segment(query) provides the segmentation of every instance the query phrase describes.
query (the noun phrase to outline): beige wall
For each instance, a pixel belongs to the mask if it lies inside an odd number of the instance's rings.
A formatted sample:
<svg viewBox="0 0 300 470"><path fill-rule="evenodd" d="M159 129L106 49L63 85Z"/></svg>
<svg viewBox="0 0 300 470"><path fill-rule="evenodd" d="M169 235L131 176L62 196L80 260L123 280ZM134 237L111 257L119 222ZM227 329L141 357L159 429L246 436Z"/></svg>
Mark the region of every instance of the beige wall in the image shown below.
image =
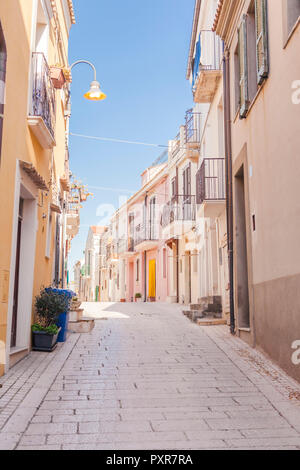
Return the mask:
<svg viewBox="0 0 300 470"><path fill-rule="evenodd" d="M241 333L245 339L263 349L293 376L299 379L299 368L291 363L291 343L300 338L300 304L299 299L300 255L299 245L300 233L300 201L299 196L300 160L300 130L299 117L300 105L292 103L293 81L300 78L299 48L300 44L300 29L298 24L287 45L282 6L284 2L277 0L268 2L269 10L268 18L270 69L269 76L258 92L245 119L239 119L234 106L234 53L237 42L237 28L241 19L241 15L248 10L249 1L245 2L244 6L228 34L231 60L230 64L232 105L231 110L233 123L232 132L234 198L238 193L238 180L234 177L244 164L246 230L248 267L250 318L250 326L249 339L245 330ZM239 261L238 250L235 254L235 295L236 311L242 299L238 300L238 277ZM236 228L242 215L235 202L234 220ZM256 230L253 231L252 216L255 216ZM235 238L235 247L239 250L239 239Z"/></svg>
<svg viewBox="0 0 300 470"><path fill-rule="evenodd" d="M48 184L51 178L52 151L42 147L28 126L27 119L32 90L30 72L35 30L35 16L37 2L33 0L0 2L0 19L7 47L6 95L1 156L0 179L0 214L1 226L5 227L0 234L0 341L5 344L6 354L6 368L8 366L10 347L10 324L12 312L12 301L14 285L16 240L18 206L20 191L23 197L26 191L26 210L28 214L24 227L21 254L22 270L27 269L29 275L20 284L19 307L23 311L17 316L20 321L19 331L24 330L24 335L17 340L17 347L22 347L25 354L30 346L30 328L32 313L32 295L36 295L42 285L50 284L52 279L55 225L56 216L53 212L51 241L50 246L50 257L46 257L46 249L51 192L41 192L19 168L19 159L33 164L36 170ZM58 182L64 171L65 147L65 128L64 112L61 92L56 90L56 125L55 132L56 146L53 151L56 176ZM58 11L64 47L63 58L55 41L53 16L50 22L48 48L48 64L53 65L60 57L60 62L65 61L62 65L67 65L68 36L65 27L60 7ZM4 367L0 364L0 376L4 371ZM29 246L29 252L23 248ZM26 227L30 220L30 228ZM11 364L15 361L11 357Z"/></svg>

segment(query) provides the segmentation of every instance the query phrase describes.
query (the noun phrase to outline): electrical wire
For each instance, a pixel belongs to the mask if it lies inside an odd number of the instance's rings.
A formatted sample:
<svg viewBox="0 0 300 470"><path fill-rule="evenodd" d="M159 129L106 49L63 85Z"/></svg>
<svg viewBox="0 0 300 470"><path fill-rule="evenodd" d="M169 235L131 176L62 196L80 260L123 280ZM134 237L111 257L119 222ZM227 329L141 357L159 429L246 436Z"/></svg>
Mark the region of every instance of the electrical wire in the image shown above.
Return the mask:
<svg viewBox="0 0 300 470"><path fill-rule="evenodd" d="M136 141L131 141L123 139L108 138L104 137L92 136L69 132L70 136L78 137L95 140L101 141L105 141L119 143L124 143L138 145L155 147L164 148L168 148L168 146L167 145L159 144L148 143Z"/></svg>

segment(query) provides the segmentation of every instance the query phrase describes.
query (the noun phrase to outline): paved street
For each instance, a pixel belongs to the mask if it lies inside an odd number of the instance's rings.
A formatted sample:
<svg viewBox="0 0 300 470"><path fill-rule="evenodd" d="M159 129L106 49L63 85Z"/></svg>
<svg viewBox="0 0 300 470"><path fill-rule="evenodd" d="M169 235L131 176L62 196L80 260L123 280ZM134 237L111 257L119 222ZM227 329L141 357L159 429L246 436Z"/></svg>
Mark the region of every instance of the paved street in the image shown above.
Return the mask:
<svg viewBox="0 0 300 470"><path fill-rule="evenodd" d="M92 304L83 304L87 313L97 318L95 328L91 334L70 334L68 341L50 354L33 352L0 379L0 449L201 449L246 448L300 449L300 386L290 379L259 353L238 339L231 337L226 326L198 327L181 314L181 306L158 303L114 304Z"/></svg>

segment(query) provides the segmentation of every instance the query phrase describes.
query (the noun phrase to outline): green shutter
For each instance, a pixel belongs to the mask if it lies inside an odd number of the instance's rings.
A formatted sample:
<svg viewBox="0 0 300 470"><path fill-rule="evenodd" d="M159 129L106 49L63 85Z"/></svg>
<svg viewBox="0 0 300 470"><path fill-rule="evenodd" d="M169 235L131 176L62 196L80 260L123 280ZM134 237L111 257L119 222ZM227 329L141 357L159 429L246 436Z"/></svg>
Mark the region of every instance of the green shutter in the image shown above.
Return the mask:
<svg viewBox="0 0 300 470"><path fill-rule="evenodd" d="M248 77L248 71L247 48L247 15L244 15L241 25L238 31L238 41L239 65L240 73L239 78L240 100L240 118L245 118L249 107Z"/></svg>
<svg viewBox="0 0 300 470"><path fill-rule="evenodd" d="M267 16L267 0L255 0L255 13L256 35L256 54L257 76L257 81L259 85L261 84L268 75L269 71L268 43Z"/></svg>

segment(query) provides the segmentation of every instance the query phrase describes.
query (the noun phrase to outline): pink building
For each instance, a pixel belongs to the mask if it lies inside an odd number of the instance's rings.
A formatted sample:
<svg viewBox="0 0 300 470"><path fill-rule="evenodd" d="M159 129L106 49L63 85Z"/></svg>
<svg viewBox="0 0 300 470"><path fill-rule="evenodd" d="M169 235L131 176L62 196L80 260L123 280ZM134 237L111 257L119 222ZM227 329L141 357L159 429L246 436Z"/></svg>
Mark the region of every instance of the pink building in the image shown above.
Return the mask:
<svg viewBox="0 0 300 470"><path fill-rule="evenodd" d="M122 253L120 253L120 271L125 270L122 276L120 272L120 279L125 280L124 291L124 299L129 302L137 300L156 301L166 301L167 295L167 264L168 250L162 237L161 216L162 209L167 200L168 191L167 180L167 165L163 164L148 168L142 173L142 188L127 202L127 245ZM122 285L120 289L122 292Z"/></svg>

